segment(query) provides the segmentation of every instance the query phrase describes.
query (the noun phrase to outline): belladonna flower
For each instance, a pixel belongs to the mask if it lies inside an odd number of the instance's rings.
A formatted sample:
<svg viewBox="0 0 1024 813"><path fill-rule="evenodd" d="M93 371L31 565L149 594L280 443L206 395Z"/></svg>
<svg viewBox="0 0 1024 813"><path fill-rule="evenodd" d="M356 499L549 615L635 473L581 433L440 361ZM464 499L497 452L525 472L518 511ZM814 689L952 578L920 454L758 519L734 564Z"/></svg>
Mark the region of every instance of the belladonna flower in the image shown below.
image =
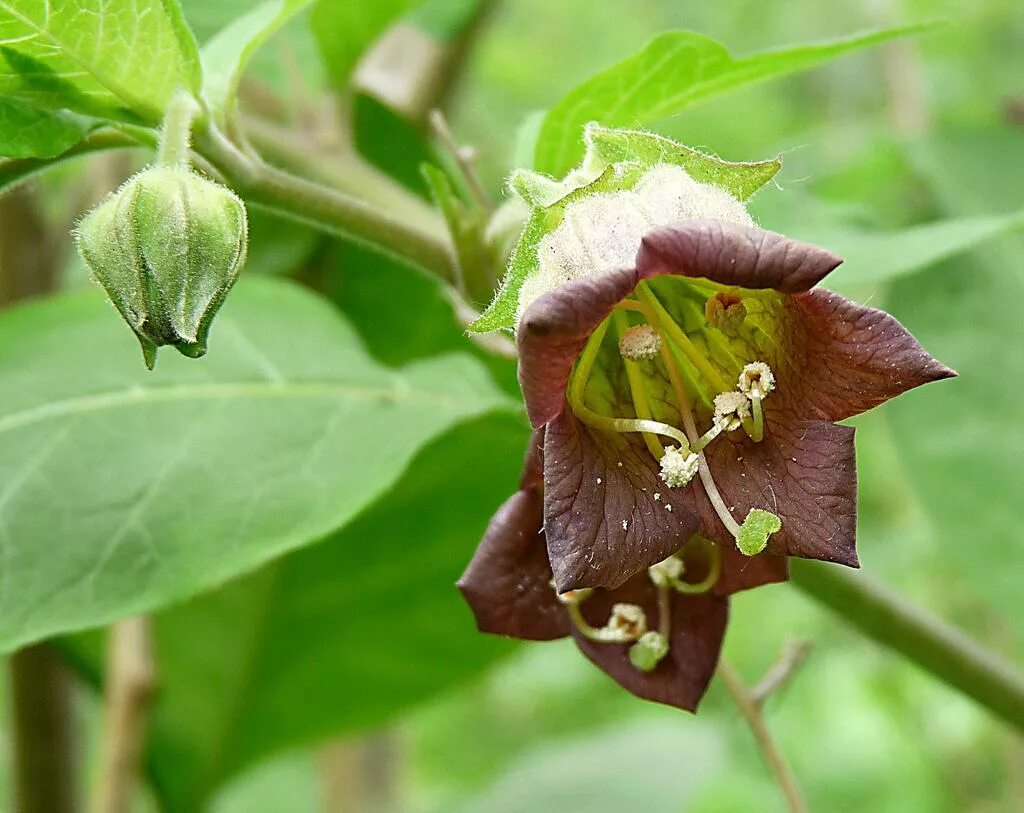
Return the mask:
<svg viewBox="0 0 1024 813"><path fill-rule="evenodd" d="M697 181L678 164L652 162L605 167L602 179L623 178L623 189L571 194L544 234L534 233L536 262L518 289L516 324L520 382L536 437L521 489L498 511L460 585L483 630L534 640L572 634L588 656L635 694L693 709L716 664L731 591L786 578L786 556L817 558L855 567L856 479L852 428L836 424L914 387L951 375L891 316L814 286L842 261L826 250L757 228L741 202L720 186Z"/></svg>

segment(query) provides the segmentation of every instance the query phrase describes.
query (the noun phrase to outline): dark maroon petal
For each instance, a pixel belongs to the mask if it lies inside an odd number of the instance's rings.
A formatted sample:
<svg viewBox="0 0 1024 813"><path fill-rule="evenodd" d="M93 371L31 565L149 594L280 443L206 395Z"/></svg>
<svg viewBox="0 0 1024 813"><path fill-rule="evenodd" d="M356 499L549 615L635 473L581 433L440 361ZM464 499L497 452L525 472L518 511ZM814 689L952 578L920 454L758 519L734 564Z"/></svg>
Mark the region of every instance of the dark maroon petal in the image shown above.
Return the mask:
<svg viewBox="0 0 1024 813"><path fill-rule="evenodd" d="M588 658L626 689L638 697L672 705L692 712L696 710L716 669L728 616L728 599L718 595L684 596L675 593L672 598L670 649L664 660L651 672L640 671L631 664L628 657L629 645L595 643L584 637L574 628L573 635L579 647ZM650 628L656 628L658 616L656 592L644 575L616 591L599 591L584 602L581 609L586 620L595 627L603 626L609 617L613 603L624 602L637 604L645 610Z"/></svg>
<svg viewBox="0 0 1024 813"><path fill-rule="evenodd" d="M788 580L789 572L787 557L766 552L753 557L746 556L737 549L730 534L726 533L725 544L720 545L722 556L722 573L712 592L720 595L728 595L768 584L783 582Z"/></svg>
<svg viewBox="0 0 1024 813"><path fill-rule="evenodd" d="M857 304L833 292L819 289L790 298L786 304L790 321L792 357L798 366L798 374L791 375L786 385L793 390L786 394L789 401L800 401L802 414L827 420L840 420L872 408L908 390L929 382L955 376L955 372L933 358L897 320L886 312Z"/></svg>
<svg viewBox="0 0 1024 813"><path fill-rule="evenodd" d="M525 456L523 470L520 480L519 489L524 490L539 490L543 488L543 450L545 430L541 428L532 432Z"/></svg>
<svg viewBox="0 0 1024 813"><path fill-rule="evenodd" d="M530 421L536 429L555 419L564 410L566 388L574 364L591 333L610 313L614 306L633 290L637 281L637 273L629 268L597 277L572 281L539 298L527 308L517 331L519 358L518 374Z"/></svg>
<svg viewBox="0 0 1024 813"><path fill-rule="evenodd" d="M542 530L542 497L538 489L516 493L501 506L492 519L479 546L458 585L474 614L480 631L530 640L549 640L569 635L571 624L566 611L550 585L551 575Z"/></svg>
<svg viewBox="0 0 1024 813"><path fill-rule="evenodd" d="M644 445L640 435L605 432L585 426L568 410L548 425L545 440L545 527L549 557L559 592L584 587L615 588L639 572L671 555L697 530L699 522L690 489L669 490L658 477L658 464Z"/></svg>
<svg viewBox="0 0 1024 813"><path fill-rule="evenodd" d="M641 278L667 274L705 278L721 284L753 289L772 288L784 293L794 293L808 290L842 262L841 258L818 246L793 240L774 232L718 220L686 220L676 225L653 230L644 237L637 258L637 268Z"/></svg>
<svg viewBox="0 0 1024 813"><path fill-rule="evenodd" d="M783 521L783 528L769 538L767 553L798 556L836 562L854 567L859 566L855 548L856 514L856 476L853 428L817 421L796 420L779 408L772 409L770 397L765 403L765 436L762 442L754 443L740 431L721 437L705 450L706 459L723 499L737 521L742 522L750 508L762 508L777 514ZM724 545L732 542L732 538L720 521L702 488L694 488L703 518L702 533Z"/></svg>

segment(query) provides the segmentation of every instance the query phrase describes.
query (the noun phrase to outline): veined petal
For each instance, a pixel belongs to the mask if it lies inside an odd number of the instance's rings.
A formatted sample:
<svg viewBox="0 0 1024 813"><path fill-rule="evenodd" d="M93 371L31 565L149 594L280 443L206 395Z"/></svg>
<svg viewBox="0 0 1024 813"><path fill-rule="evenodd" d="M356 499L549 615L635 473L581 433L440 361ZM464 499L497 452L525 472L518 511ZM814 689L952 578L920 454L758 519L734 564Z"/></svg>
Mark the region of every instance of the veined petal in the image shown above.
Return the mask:
<svg viewBox="0 0 1024 813"><path fill-rule="evenodd" d="M550 584L551 574L542 529L542 498L540 489L519 490L507 500L495 514L458 586L473 611L479 631L531 640L549 640L564 637L570 633L571 623L565 610Z"/></svg>
<svg viewBox="0 0 1024 813"><path fill-rule="evenodd" d="M771 408L769 400L766 404L765 436L763 442L755 443L739 433L709 447L705 452L723 498L737 520L741 522L751 508L764 508L782 519L782 529L769 538L767 553L825 560L858 567L855 547L856 515L856 476L853 428L820 421L795 420L780 407ZM697 503L702 513L704 532L722 545L733 542L702 490L696 490Z"/></svg>
<svg viewBox="0 0 1024 813"><path fill-rule="evenodd" d="M542 296L526 310L517 333L519 360L518 374L530 421L536 429L553 420L564 412L566 387L575 362L590 335L611 312L615 305L629 294L637 284L636 270L624 269L597 277L575 280Z"/></svg>
<svg viewBox="0 0 1024 813"><path fill-rule="evenodd" d="M787 378L788 398L806 416L835 421L847 418L872 408L906 391L930 382L956 376L955 372L932 357L895 317L883 311L860 305L830 291L819 289L792 297L785 305L790 326L789 355L797 370Z"/></svg>
<svg viewBox="0 0 1024 813"><path fill-rule="evenodd" d="M544 511L548 553L559 592L582 587L616 588L637 573L673 554L698 528L699 520L691 489L670 489L658 478L658 465L638 436L606 432L585 426L569 411L565 411L548 425L545 438L544 457L545 500Z"/></svg>
<svg viewBox="0 0 1024 813"><path fill-rule="evenodd" d="M751 289L774 289L783 293L796 293L810 289L842 262L841 258L818 246L793 240L774 232L719 220L686 220L672 226L652 230L643 239L637 258L637 268L641 278L668 274L705 278L717 283Z"/></svg>
<svg viewBox="0 0 1024 813"><path fill-rule="evenodd" d="M588 658L626 689L639 697L675 706L692 712L696 710L715 671L728 618L728 599L718 595L684 596L676 594L671 599L671 624L668 655L650 672L640 671L630 663L628 653L630 645L594 643L574 629L573 634L578 646ZM626 602L642 607L652 628L656 627L658 618L657 593L644 573L614 592L596 592L580 607L584 618L594 626L601 626L608 617L613 603Z"/></svg>

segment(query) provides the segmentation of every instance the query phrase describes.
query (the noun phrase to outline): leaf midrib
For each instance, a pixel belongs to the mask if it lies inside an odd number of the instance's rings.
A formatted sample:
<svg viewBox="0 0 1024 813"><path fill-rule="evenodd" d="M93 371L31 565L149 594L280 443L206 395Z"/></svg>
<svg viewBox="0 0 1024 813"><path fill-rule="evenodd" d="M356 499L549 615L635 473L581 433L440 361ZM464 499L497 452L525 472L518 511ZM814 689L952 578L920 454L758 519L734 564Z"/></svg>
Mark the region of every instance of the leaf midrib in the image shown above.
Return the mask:
<svg viewBox="0 0 1024 813"><path fill-rule="evenodd" d="M437 406L468 407L468 399L403 387L378 387L316 381L276 383L277 382L230 382L180 385L157 388L134 388L108 391L54 401L0 417L0 434L56 418L125 407L181 401L224 400L252 398L265 399L275 398L290 399L346 398L364 400L378 399L399 402L419 402ZM480 396L482 401L494 400L496 407L502 403L500 398L487 394Z"/></svg>

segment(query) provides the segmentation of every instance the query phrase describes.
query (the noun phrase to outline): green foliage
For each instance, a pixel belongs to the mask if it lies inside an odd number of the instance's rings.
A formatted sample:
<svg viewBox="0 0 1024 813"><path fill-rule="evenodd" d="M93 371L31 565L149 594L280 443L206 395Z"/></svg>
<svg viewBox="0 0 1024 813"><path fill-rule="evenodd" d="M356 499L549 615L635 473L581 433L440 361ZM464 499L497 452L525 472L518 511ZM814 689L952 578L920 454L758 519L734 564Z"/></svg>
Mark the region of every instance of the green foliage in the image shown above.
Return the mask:
<svg viewBox="0 0 1024 813"><path fill-rule="evenodd" d="M88 115L154 124L160 120L164 107L179 87L198 93L201 71L196 45L175 0L82 0L57 4L38 0L1 0L0 13L0 94L39 108L68 109Z"/></svg>
<svg viewBox="0 0 1024 813"><path fill-rule="evenodd" d="M61 154L81 140L95 125L89 120L58 111L41 110L11 99L0 98L0 156L12 158L51 158Z"/></svg>
<svg viewBox="0 0 1024 813"><path fill-rule="evenodd" d="M287 284L253 280L233 293L212 334L216 352L201 362L168 359L156 375L139 369L109 309L97 294L71 295L8 312L0 320L0 376L5 383L0 400L0 529L6 542L0 606L2 651L54 633L88 627L125 615L153 609L235 576L338 528L394 483L421 445L458 422L509 405L478 364L464 357L435 358L396 371L383 368L367 355L348 326L332 310Z"/></svg>
<svg viewBox="0 0 1024 813"><path fill-rule="evenodd" d="M559 177L578 163L583 153L581 137L583 126L592 120L613 127L637 126L664 119L691 105L745 85L806 70L833 58L901 36L926 30L927 26L909 26L879 31L823 43L764 52L747 57L735 59L721 43L695 32L679 31L659 35L638 53L588 80L570 92L549 111L542 126L536 149L535 169Z"/></svg>
<svg viewBox="0 0 1024 813"><path fill-rule="evenodd" d="M311 24L332 84L337 88L347 88L351 74L364 50L395 20L404 12L414 5L414 0L377 0L371 3L359 2L339 2L335 0L318 0L312 11Z"/></svg>
<svg viewBox="0 0 1024 813"><path fill-rule="evenodd" d="M1020 598L1019 575L1024 565L1024 548L1019 543L1020 455L1024 445L1024 344L1019 340L1024 283L1021 267L1024 239L1017 235L1000 240L962 264L950 264L901 280L892 287L887 303L932 350L960 373L960 377L927 398L911 396L900 399L888 413L894 428L893 439L905 463L903 471L927 509L926 519L942 557L954 567L963 587L985 597L987 614L995 613L1018 643L1024 642L1024 623L1018 610ZM912 146L911 158L933 189L940 208L957 217L1024 204L1024 148L1018 131L995 130L955 132Z"/></svg>
<svg viewBox="0 0 1024 813"><path fill-rule="evenodd" d="M454 430L419 453L397 484L348 526L314 546L281 559L257 573L157 616L155 624L162 692L154 712L149 768L166 811L188 813L199 809L226 778L260 757L309 741L386 722L404 708L465 679L510 650L510 644L475 634L472 618L453 586L496 504L514 488L528 431L521 419L505 416L476 421ZM102 667L94 644L90 638L68 643L94 674Z"/></svg>
<svg viewBox="0 0 1024 813"><path fill-rule="evenodd" d="M248 63L255 51L292 18L311 4L313 0L269 0L234 20L208 41L203 47L200 55L203 67L203 94L210 105L212 115L222 124L230 117L237 102L238 85Z"/></svg>

